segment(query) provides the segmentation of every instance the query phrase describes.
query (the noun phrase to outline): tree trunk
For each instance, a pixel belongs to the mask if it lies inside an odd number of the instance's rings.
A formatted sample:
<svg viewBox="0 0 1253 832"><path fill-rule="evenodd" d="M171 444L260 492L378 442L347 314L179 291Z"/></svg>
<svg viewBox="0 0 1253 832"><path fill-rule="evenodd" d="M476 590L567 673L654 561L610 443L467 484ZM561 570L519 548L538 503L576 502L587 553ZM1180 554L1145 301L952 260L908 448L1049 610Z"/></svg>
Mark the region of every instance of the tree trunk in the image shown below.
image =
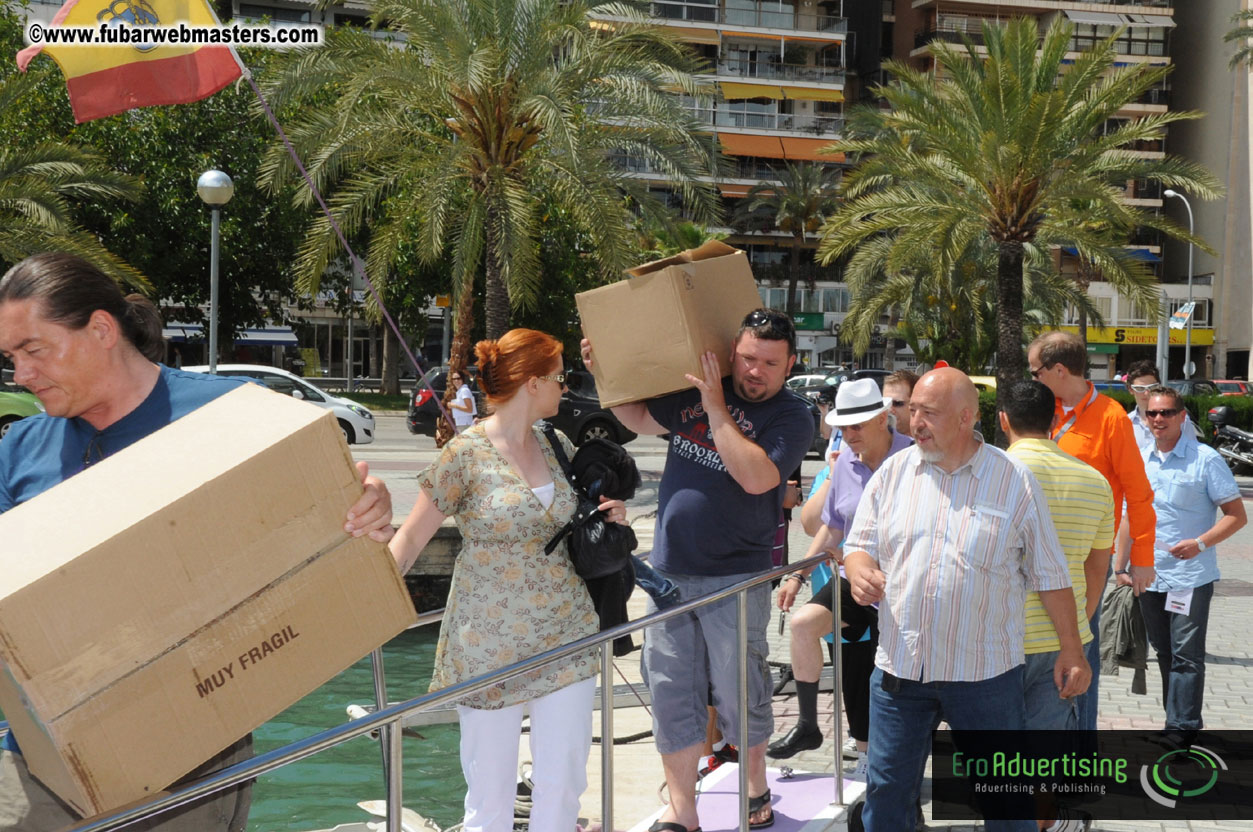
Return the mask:
<svg viewBox="0 0 1253 832"><path fill-rule="evenodd" d="M786 307L786 311L789 317L793 317L796 313L797 302L796 293L799 277L799 264L801 245L804 236L793 235L793 242L791 247Z"/></svg>
<svg viewBox="0 0 1253 832"><path fill-rule="evenodd" d="M894 372L896 368L897 346L898 339L895 335L900 323L900 314L899 307L892 306L889 317L889 332L885 340L884 363L884 369L890 372Z"/></svg>
<svg viewBox="0 0 1253 832"><path fill-rule="evenodd" d="M401 353L399 339L389 326L384 328L383 363L381 381L381 392L386 395L400 395L400 361Z"/></svg>
<svg viewBox="0 0 1253 832"><path fill-rule="evenodd" d="M510 315L511 311L508 290L504 283L501 267L501 258L504 254L500 248L499 210L489 205L487 210L486 227L485 263L486 283L485 299L486 309L486 339L499 339L509 328ZM461 317L460 310L458 316L458 324Z"/></svg>
<svg viewBox="0 0 1253 832"><path fill-rule="evenodd" d="M471 334L474 317L473 308L474 304L473 287L468 285L461 288L457 301L453 337L450 349L448 379L454 373L463 373L471 349ZM441 447L455 435L449 405L456 393L456 389L448 383L442 400L447 418L440 418L435 438L436 446ZM478 387L483 390L481 378Z"/></svg>
<svg viewBox="0 0 1253 832"><path fill-rule="evenodd" d="M1088 340L1087 333L1088 323L1086 309L1082 306L1078 308L1077 327L1079 336L1083 342L1086 350ZM1087 267L1081 262L1078 268L1076 279L1078 286L1083 294L1086 296L1091 282L1090 274Z"/></svg>
<svg viewBox="0 0 1253 832"><path fill-rule="evenodd" d="M1000 242L999 249L997 281L997 343L996 372L999 404L999 392L1012 383L1023 379L1026 367L1026 360L1022 346L1023 324L1023 271L1024 253L1022 242ZM999 419L996 432L998 446L1007 447L1007 440L1000 428Z"/></svg>

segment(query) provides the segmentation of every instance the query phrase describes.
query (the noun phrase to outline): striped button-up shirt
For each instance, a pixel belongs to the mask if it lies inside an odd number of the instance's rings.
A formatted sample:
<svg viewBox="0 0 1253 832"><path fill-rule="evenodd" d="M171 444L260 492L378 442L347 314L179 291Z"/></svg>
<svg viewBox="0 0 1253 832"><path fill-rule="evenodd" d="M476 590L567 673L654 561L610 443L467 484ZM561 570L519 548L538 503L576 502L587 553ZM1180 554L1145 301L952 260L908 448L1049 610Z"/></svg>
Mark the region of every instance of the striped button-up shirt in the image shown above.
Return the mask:
<svg viewBox="0 0 1253 832"><path fill-rule="evenodd" d="M846 552L866 551L887 577L878 620L881 634L875 662L884 672L918 681L977 681L997 676L1024 662L1024 608L1027 590L1046 591L1071 586L1066 560L1049 516L1044 492L1028 469L999 450L982 444L972 458L951 474L924 460L916 446L889 457L868 483L844 548Z"/></svg>

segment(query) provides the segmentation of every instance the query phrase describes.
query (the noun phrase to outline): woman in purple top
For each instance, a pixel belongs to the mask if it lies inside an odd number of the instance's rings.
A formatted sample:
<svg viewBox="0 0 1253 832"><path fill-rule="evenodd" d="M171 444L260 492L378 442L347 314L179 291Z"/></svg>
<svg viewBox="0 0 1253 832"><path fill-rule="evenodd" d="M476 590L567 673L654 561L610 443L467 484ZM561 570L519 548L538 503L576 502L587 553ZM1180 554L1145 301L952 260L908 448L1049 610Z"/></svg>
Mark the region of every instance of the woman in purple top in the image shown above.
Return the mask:
<svg viewBox="0 0 1253 832"><path fill-rule="evenodd" d="M823 524L818 530L805 558L827 551L839 561L839 544L851 524L866 483L886 458L913 443L911 438L895 430L888 400L884 399L873 379L864 379L841 384L834 407L827 417L828 424L842 428L845 448L834 462L822 514ZM791 623L791 664L796 683L799 715L797 724L786 736L769 746L766 754L775 759L786 759L799 752L819 747L823 738L817 723L817 687L823 659L820 640L832 632L832 594L835 581L830 581L793 615ZM842 621L843 692L851 733L856 744L858 759L850 779L864 779L869 717L869 683L877 640L877 610L853 603L846 579L840 578ZM797 572L788 576L778 592L778 606L785 611L790 610L807 576Z"/></svg>

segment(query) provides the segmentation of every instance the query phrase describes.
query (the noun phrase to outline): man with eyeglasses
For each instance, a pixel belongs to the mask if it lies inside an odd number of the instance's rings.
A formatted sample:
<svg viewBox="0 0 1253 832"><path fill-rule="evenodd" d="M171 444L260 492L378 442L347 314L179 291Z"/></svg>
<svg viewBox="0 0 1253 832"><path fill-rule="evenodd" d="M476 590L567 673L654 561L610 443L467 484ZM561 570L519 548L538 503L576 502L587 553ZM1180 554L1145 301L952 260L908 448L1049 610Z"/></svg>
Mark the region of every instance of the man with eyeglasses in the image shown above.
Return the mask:
<svg viewBox="0 0 1253 832"><path fill-rule="evenodd" d="M1135 433L1137 444L1141 449L1154 443L1154 438L1144 413L1148 404L1149 392L1153 387L1162 384L1155 363L1147 359L1132 363L1124 376L1124 382L1136 401L1136 406L1128 415ZM1185 411L1185 431L1190 432L1199 439L1201 434Z"/></svg>
<svg viewBox="0 0 1253 832"><path fill-rule="evenodd" d="M1162 680L1166 730L1189 736L1203 728L1202 709L1204 691L1206 638L1209 610L1216 581L1220 578L1216 546L1247 524L1247 516L1238 487L1222 456L1184 430L1185 412L1182 397L1172 388L1156 386L1149 390L1145 416L1155 442L1144 450L1146 472L1154 490L1157 525L1154 549L1156 576L1150 588L1138 597L1148 639L1156 652Z"/></svg>
<svg viewBox="0 0 1253 832"><path fill-rule="evenodd" d="M1128 576L1137 594L1144 591L1153 580L1153 544L1156 519L1153 508L1153 492L1145 476L1143 459L1134 432L1123 407L1109 397L1099 394L1087 378L1087 349L1082 339L1072 333L1053 331L1038 336L1028 348L1028 365L1031 376L1049 388L1056 397L1055 421L1051 436L1060 449L1097 469L1106 479L1112 488L1117 528L1125 511L1130 538ZM1085 649L1093 674L1091 686L1079 702L1080 730L1096 729L1100 658L1100 603L1089 624L1094 637Z"/></svg>
<svg viewBox="0 0 1253 832"><path fill-rule="evenodd" d="M643 435L672 434L661 483L652 557L654 569L677 584L684 601L707 595L769 570L787 477L800 465L813 439L813 420L805 400L783 389L795 359L795 330L788 314L760 308L745 316L732 348L729 378L722 379L717 356L709 351L702 356L702 376L686 375L694 389L611 408L627 429ZM642 664L652 697L654 731L671 802L650 832L687 832L700 828L696 802L698 761L705 739L710 689L722 736L737 747L749 766L749 826L754 830L774 824L764 753L774 727L766 632L770 616L770 585L762 583L748 593L748 737L739 737L736 600L731 597L646 629ZM585 339L580 347L586 367L593 367L592 345Z"/></svg>

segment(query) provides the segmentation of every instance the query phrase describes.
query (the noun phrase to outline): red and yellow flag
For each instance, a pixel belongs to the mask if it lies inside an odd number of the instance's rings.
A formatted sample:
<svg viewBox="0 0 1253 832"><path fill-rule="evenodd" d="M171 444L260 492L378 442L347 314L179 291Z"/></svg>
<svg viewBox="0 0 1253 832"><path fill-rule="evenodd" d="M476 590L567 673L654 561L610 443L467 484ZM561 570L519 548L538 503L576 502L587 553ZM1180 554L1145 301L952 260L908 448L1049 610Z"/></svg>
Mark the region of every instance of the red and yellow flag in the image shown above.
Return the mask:
<svg viewBox="0 0 1253 832"><path fill-rule="evenodd" d="M18 53L17 64L22 71L37 54L44 50L56 61L65 77L75 120L80 123L141 107L188 103L214 94L241 76L244 68L233 47L220 45L145 44L141 45L67 45L35 44ZM216 26L220 22L205 0L67 0L48 27L151 26L170 26L181 22L194 26Z"/></svg>

